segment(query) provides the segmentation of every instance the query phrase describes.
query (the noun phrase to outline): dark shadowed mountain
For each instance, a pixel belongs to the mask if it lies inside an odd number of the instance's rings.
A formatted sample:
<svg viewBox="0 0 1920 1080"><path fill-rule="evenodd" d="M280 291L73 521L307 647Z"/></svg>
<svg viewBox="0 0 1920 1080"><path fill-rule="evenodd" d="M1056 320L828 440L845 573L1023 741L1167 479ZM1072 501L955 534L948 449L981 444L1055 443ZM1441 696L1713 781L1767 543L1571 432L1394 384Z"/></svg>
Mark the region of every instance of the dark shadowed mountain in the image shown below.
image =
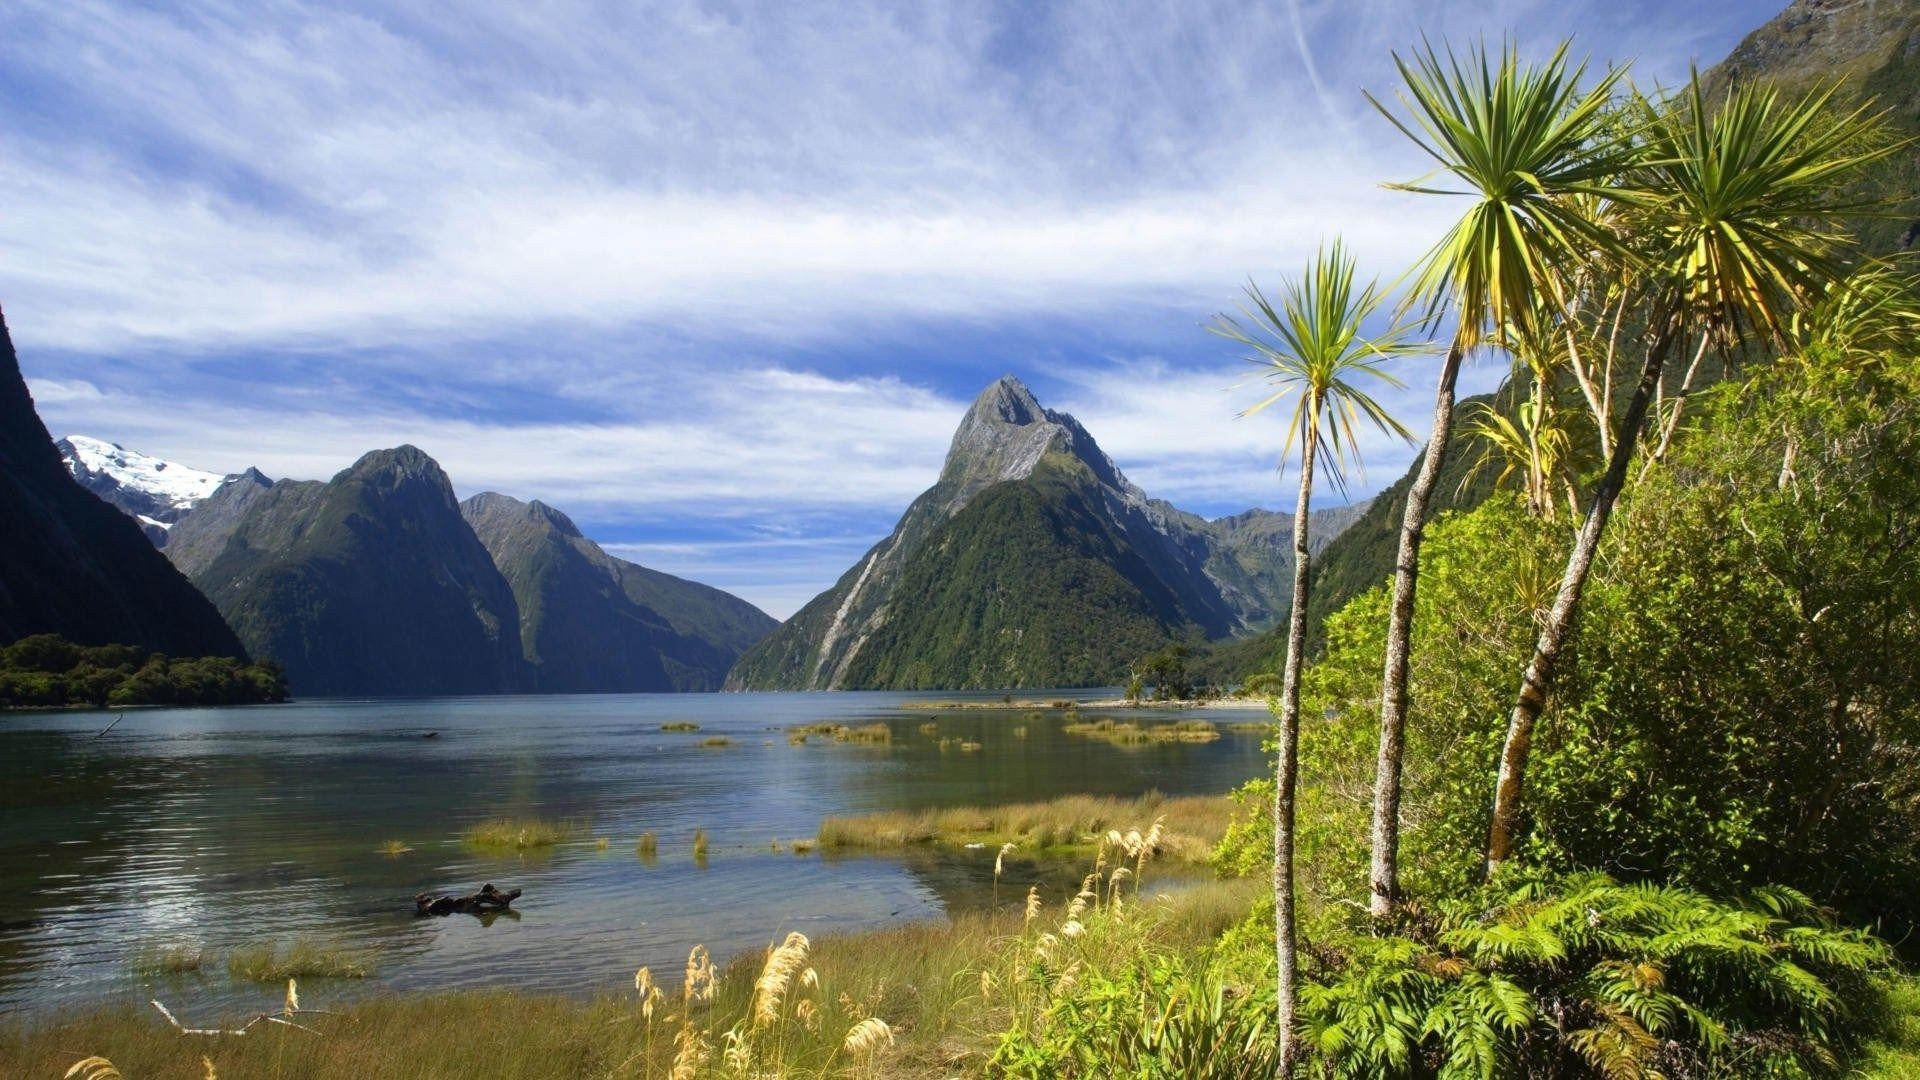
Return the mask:
<svg viewBox="0 0 1920 1080"><path fill-rule="evenodd" d="M35 410L4 320L0 315L0 542L0 644L37 633L56 633L81 644L129 644L178 656L244 655L239 641L212 605L152 546L134 520L76 484Z"/></svg>

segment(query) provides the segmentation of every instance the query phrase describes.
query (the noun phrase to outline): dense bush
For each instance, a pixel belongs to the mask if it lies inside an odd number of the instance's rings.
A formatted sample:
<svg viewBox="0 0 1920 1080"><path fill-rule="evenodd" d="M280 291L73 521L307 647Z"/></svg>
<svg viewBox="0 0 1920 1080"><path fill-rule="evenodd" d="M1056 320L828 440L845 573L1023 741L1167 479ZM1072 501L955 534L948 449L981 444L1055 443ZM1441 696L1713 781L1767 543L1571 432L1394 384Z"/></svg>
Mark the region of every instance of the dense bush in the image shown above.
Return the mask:
<svg viewBox="0 0 1920 1080"><path fill-rule="evenodd" d="M54 634L28 636L0 650L0 707L56 707L76 705L220 705L285 701L288 689L278 666L271 663L245 664L231 657L171 658L126 645L78 646Z"/></svg>
<svg viewBox="0 0 1920 1080"><path fill-rule="evenodd" d="M1920 615L1920 383L1920 364L1895 357L1851 373L1816 360L1782 365L1748 386L1723 390L1674 457L1631 491L1590 587L1580 627L1534 742L1525 861L1562 872L1598 870L1625 881L1656 881L1726 895L1768 884L1791 885L1900 941L1920 927L1920 835L1913 828L1920 799ZM1557 577L1564 538L1507 499L1438 522L1424 553L1415 646L1402 864L1413 892L1455 896L1476 881L1515 663L1525 655ZM1302 733L1304 882L1326 900L1363 896L1386 594L1376 588L1327 621L1328 651L1306 674L1307 724ZM1261 811L1271 786L1254 786L1248 814L1221 853L1227 869L1253 870L1270 857L1270 830Z"/></svg>

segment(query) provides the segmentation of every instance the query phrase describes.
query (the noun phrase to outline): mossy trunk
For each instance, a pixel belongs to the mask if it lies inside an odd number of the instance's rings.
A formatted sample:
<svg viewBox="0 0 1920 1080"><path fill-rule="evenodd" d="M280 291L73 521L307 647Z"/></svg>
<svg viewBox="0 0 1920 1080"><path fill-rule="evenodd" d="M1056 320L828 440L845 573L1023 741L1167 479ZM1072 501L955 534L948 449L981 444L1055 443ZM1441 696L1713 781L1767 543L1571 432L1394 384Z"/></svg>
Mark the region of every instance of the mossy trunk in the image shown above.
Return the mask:
<svg viewBox="0 0 1920 1080"><path fill-rule="evenodd" d="M1293 528L1294 582L1279 720L1274 817L1274 887L1276 910L1276 955L1278 963L1277 1014L1282 1078L1291 1076L1297 1055L1295 1023L1297 958L1297 922L1294 898L1295 807L1297 791L1300 679L1305 645L1309 580L1309 506L1318 433L1310 422L1303 436L1299 491ZM1308 401L1309 417L1318 413L1319 401Z"/></svg>
<svg viewBox="0 0 1920 1080"><path fill-rule="evenodd" d="M1408 677L1411 659L1411 633L1417 587L1418 557L1432 495L1438 484L1452 432L1455 388L1465 349L1457 337L1445 357L1437 389L1433 424L1419 471L1409 486L1395 565L1382 686L1381 715L1371 837L1370 910L1377 917L1389 916L1398 898L1397 863L1405 722L1408 705Z"/></svg>

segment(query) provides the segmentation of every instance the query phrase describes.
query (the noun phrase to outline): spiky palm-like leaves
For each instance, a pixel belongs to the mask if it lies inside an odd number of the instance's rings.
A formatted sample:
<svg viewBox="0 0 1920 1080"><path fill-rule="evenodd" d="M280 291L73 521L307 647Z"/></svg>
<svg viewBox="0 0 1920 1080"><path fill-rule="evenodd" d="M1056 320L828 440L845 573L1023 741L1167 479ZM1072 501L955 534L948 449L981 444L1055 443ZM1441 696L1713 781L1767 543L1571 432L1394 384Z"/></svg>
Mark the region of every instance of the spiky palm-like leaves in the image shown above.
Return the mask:
<svg viewBox="0 0 1920 1080"><path fill-rule="evenodd" d="M1356 289L1354 260L1338 241L1319 252L1302 277L1284 284L1278 309L1250 282L1243 310L1247 323L1221 315L1212 330L1252 351L1246 359L1261 366L1277 390L1241 414L1251 416L1292 395L1296 403L1287 425L1283 459L1298 449L1299 479L1293 541L1295 563L1288 640L1280 695L1274 819L1273 881L1276 904L1277 1011L1281 1076L1289 1076L1298 1052L1294 1023L1297 966L1294 900L1294 827L1300 698L1309 580L1308 512L1316 465L1342 490L1346 467L1359 464L1358 437L1365 426L1410 440L1410 435L1357 381L1364 376L1397 387L1401 382L1382 366L1391 359L1416 351L1403 325L1393 325L1374 337L1365 336L1364 325L1381 308L1384 297L1375 282Z"/></svg>
<svg viewBox="0 0 1920 1080"><path fill-rule="evenodd" d="M1409 58L1397 57L1405 119L1370 97L1383 114L1439 166L1430 177L1392 187L1416 193L1463 196L1471 201L1464 213L1414 270L1408 297L1431 321L1451 312L1457 325L1437 382L1433 424L1421 464L1408 491L1395 565L1383 681L1372 842L1371 911L1384 918L1398 898L1399 805L1419 548L1453 428L1455 384L1465 353L1497 327L1533 324L1539 312L1555 313L1568 306L1572 277L1598 253L1615 251L1619 242L1593 208L1613 205L1625 196L1611 186L1629 149L1615 108L1616 70L1585 86L1585 64L1571 63L1565 44L1540 66L1523 65L1511 44L1494 54L1483 45L1464 56L1442 55L1428 45Z"/></svg>
<svg viewBox="0 0 1920 1080"><path fill-rule="evenodd" d="M1795 312L1815 303L1844 273L1833 252L1843 218L1861 207L1835 195L1858 170L1898 149L1878 134L1879 120L1863 108L1834 118L1827 111L1832 89L1792 103L1765 87L1736 87L1711 108L1697 72L1684 93L1662 105L1647 105L1639 165L1629 172L1632 240L1652 312L1640 378L1621 418L1607 469L1598 483L1517 693L1502 750L1485 862L1490 876L1511 856L1518 833L1532 734L1574 621L1602 534L1626 478L1673 344L1687 333L1730 335L1751 326L1784 344Z"/></svg>

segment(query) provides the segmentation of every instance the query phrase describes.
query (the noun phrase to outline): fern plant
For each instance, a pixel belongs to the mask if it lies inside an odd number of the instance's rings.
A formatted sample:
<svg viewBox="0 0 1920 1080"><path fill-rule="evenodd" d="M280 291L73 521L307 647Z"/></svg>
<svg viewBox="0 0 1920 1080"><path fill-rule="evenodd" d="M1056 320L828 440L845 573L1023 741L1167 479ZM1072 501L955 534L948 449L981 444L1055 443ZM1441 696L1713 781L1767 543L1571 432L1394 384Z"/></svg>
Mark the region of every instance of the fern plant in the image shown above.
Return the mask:
<svg viewBox="0 0 1920 1080"><path fill-rule="evenodd" d="M1598 875L1541 882L1408 915L1404 934L1343 937L1316 953L1323 965L1302 994L1304 1038L1331 1076L1477 1078L1553 1076L1633 1080L1656 1077L1818 1076L1834 1072L1869 1018L1860 1006L1873 998L1873 978L1891 966L1891 950L1865 932L1838 927L1799 892L1765 888L1734 904L1658 885L1624 885Z"/></svg>

